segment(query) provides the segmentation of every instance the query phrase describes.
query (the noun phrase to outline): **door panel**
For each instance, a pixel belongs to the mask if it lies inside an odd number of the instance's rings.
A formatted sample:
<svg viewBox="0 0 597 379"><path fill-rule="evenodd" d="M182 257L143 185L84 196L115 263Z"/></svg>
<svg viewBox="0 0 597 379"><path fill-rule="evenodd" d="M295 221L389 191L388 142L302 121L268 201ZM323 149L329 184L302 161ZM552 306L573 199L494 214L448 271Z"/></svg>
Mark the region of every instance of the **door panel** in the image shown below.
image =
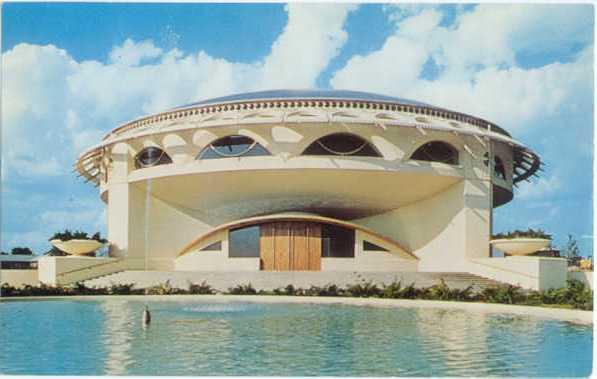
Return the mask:
<svg viewBox="0 0 597 379"><path fill-rule="evenodd" d="M321 225L312 223L308 225L307 231L308 247L308 270L315 271L321 271L321 253L322 249L321 236Z"/></svg>
<svg viewBox="0 0 597 379"><path fill-rule="evenodd" d="M289 271L290 269L291 234L291 222L280 222L275 224L274 249L275 254L274 261L274 269L277 271Z"/></svg>
<svg viewBox="0 0 597 379"><path fill-rule="evenodd" d="M275 224L264 224L260 226L260 265L262 270L270 271L274 270L274 256L275 258L274 250Z"/></svg>
<svg viewBox="0 0 597 379"><path fill-rule="evenodd" d="M307 228L307 223L294 223L292 227L292 247L291 251L292 261L291 270L302 271L309 270Z"/></svg>
<svg viewBox="0 0 597 379"><path fill-rule="evenodd" d="M319 271L321 268L321 226L315 223L299 222L275 222L261 225L260 240L261 269L267 271Z"/></svg>

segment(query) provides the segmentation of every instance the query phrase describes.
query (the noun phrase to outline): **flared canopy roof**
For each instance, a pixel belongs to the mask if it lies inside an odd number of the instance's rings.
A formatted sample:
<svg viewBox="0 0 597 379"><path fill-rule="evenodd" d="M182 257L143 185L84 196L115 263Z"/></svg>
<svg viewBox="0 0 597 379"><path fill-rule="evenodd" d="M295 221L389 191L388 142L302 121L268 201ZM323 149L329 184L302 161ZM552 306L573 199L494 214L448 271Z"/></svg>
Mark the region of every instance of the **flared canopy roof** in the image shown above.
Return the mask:
<svg viewBox="0 0 597 379"><path fill-rule="evenodd" d="M310 89L279 89L235 94L226 96L208 99L188 104L174 108L175 109L181 109L198 106L243 101L272 100L281 100L285 99L292 100L316 100L321 99L334 100L375 101L397 103L407 105L439 108L422 102L401 98L360 91L342 90Z"/></svg>

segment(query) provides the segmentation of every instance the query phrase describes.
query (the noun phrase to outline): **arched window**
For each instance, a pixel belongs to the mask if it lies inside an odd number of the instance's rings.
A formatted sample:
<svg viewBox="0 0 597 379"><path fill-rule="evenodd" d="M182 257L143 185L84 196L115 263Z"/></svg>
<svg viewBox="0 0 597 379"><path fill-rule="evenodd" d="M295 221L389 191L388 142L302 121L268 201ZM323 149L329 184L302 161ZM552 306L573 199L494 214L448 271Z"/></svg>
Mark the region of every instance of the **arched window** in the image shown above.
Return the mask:
<svg viewBox="0 0 597 379"><path fill-rule="evenodd" d="M208 146L198 155L197 159L210 159L245 156L261 156L270 155L270 153L261 145L249 137L238 135L233 135L221 138L215 141Z"/></svg>
<svg viewBox="0 0 597 379"><path fill-rule="evenodd" d="M432 141L421 146L412 154L411 159L415 160L437 162L448 163L446 164L457 165L459 161L458 151L454 147L447 143L439 141Z"/></svg>
<svg viewBox="0 0 597 379"><path fill-rule="evenodd" d="M173 163L171 159L162 149L155 147L151 146L145 148L135 156L135 167L138 169L160 165Z"/></svg>
<svg viewBox="0 0 597 379"><path fill-rule="evenodd" d="M369 142L360 137L353 134L345 133L335 133L323 137L317 140L307 147L302 154L305 155L329 155L352 156L382 157Z"/></svg>

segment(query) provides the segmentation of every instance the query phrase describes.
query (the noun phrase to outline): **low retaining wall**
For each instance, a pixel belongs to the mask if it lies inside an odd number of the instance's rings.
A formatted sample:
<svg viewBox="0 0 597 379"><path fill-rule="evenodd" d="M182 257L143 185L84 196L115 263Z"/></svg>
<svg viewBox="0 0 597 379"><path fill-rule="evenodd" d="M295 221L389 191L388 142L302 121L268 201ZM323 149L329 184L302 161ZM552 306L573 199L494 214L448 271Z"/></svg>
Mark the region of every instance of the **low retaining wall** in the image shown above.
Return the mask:
<svg viewBox="0 0 597 379"><path fill-rule="evenodd" d="M38 270L34 269L21 270L17 269L2 269L0 272L0 283L7 283L12 286L19 287L25 285L35 285L39 283L38 274Z"/></svg>
<svg viewBox="0 0 597 379"><path fill-rule="evenodd" d="M492 279L497 281L520 286L524 288L536 290L546 290L550 288L560 288L566 286L567 272L567 263L565 259L561 258L518 256L494 258L484 258L471 260L469 264L469 271L474 274Z"/></svg>
<svg viewBox="0 0 597 379"><path fill-rule="evenodd" d="M418 287L426 287L437 284L442 277L450 288L465 288L471 284L471 276L467 274L451 273L411 272L347 272L343 271L331 272L266 272L262 271L254 272L241 271L235 272L227 272L141 271L126 271L112 275L85 282L88 286L104 287L114 284L120 284L135 283L136 288L144 288L164 283L169 280L170 286L187 289L190 282L198 284L204 281L216 289L222 291L234 286L250 284L256 289L271 290L291 284L296 287L308 288L312 285L319 286L334 284L340 287L355 284L364 280L373 282L379 285L383 283L388 284L394 281L400 281L404 287L413 283Z"/></svg>
<svg viewBox="0 0 597 379"><path fill-rule="evenodd" d="M113 258L65 256L56 257L52 256L39 258L38 263L39 281L46 284L53 285L69 284L76 281L83 280L101 275L110 273L110 270L101 270L108 264L122 260Z"/></svg>
<svg viewBox="0 0 597 379"><path fill-rule="evenodd" d="M569 271L568 274L568 279L573 279L578 280L586 285L592 289L594 289L593 275L593 271Z"/></svg>

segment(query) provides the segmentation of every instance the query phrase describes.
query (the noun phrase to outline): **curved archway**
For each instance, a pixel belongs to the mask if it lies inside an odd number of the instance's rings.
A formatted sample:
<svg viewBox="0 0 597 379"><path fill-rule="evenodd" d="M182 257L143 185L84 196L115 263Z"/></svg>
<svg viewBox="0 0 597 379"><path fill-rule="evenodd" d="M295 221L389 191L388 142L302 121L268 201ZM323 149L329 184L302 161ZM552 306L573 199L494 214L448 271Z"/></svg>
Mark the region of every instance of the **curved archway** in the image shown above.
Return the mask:
<svg viewBox="0 0 597 379"><path fill-rule="evenodd" d="M303 151L302 155L326 155L353 156L381 157L381 154L374 148L372 144L361 137L350 133L333 133L320 138L312 143Z"/></svg>
<svg viewBox="0 0 597 379"><path fill-rule="evenodd" d="M201 151L198 155L196 159L212 159L236 157L247 156L264 156L271 155L263 146L251 138L243 135L230 135L217 139Z"/></svg>
<svg viewBox="0 0 597 379"><path fill-rule="evenodd" d="M194 248L199 247L218 233L226 231L243 230L247 230L254 226L266 225L274 223L284 223L301 222L309 224L323 224L341 228L348 230L357 230L363 232L380 240L395 248L397 254L403 258L419 260L414 254L399 243L388 237L381 235L370 229L354 223L322 216L306 214L280 214L260 216L243 219L224 224L216 227L203 233L186 245L176 256L179 257L192 252Z"/></svg>
<svg viewBox="0 0 597 379"><path fill-rule="evenodd" d="M140 169L160 165L173 163L171 159L164 150L154 146L150 146L145 148L138 153L135 157L135 168Z"/></svg>
<svg viewBox="0 0 597 379"><path fill-rule="evenodd" d="M424 144L417 148L410 158L412 160L438 162L454 165L459 164L459 154L457 149L447 142L439 141L432 141Z"/></svg>

